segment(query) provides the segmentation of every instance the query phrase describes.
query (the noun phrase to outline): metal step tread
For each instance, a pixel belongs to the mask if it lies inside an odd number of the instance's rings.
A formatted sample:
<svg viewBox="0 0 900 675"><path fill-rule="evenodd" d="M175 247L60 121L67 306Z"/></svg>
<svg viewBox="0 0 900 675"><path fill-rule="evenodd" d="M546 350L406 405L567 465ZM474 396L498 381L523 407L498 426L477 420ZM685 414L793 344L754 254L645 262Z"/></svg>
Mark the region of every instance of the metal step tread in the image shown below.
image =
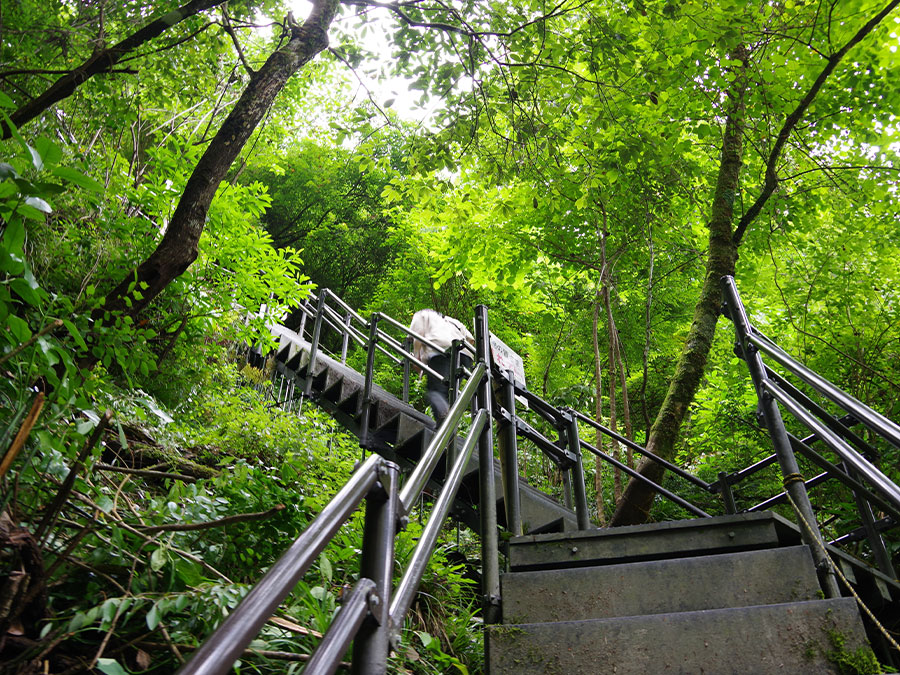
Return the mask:
<svg viewBox="0 0 900 675"><path fill-rule="evenodd" d="M501 578L504 622L531 623L669 613L774 604L817 599L820 588L811 554L806 545L741 552L590 567L506 573Z"/></svg>
<svg viewBox="0 0 900 675"><path fill-rule="evenodd" d="M827 658L836 648L834 641L841 638L844 651L854 651L869 646L853 599L839 598L724 609L588 620L487 626L486 635L486 661L491 675L563 673L567 675L595 675L599 672L633 675L662 672L669 673L763 674L776 673L839 673L841 669Z"/></svg>
<svg viewBox="0 0 900 675"><path fill-rule="evenodd" d="M790 542L776 530L775 522L770 513L747 513L727 516L580 531L561 534L528 535L511 539L509 543L510 569L514 571L607 564L759 549L799 543L799 534Z"/></svg>

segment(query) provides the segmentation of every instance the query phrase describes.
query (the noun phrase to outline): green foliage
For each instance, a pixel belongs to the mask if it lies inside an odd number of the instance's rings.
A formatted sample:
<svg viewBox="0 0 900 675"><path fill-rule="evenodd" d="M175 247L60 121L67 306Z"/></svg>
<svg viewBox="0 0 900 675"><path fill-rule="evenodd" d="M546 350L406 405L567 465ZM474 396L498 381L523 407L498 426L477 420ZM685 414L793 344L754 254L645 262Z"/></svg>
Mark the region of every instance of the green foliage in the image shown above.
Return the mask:
<svg viewBox="0 0 900 675"><path fill-rule="evenodd" d="M829 661L837 666L841 675L872 675L885 672L871 648L866 645L851 652L846 650L845 646L846 640L845 636L834 630L830 630L827 634L833 648L826 655Z"/></svg>

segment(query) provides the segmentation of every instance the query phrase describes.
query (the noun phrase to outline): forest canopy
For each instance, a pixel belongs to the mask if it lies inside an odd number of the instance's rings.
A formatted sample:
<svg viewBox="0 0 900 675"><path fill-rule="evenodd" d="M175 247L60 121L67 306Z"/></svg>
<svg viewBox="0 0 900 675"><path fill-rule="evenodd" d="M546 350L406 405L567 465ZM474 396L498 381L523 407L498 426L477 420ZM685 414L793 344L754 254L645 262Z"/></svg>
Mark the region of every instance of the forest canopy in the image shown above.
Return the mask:
<svg viewBox="0 0 900 675"><path fill-rule="evenodd" d="M732 353L734 332L720 316L719 277L733 274L755 325L793 355L890 419L900 419L900 87L900 0L723 0L717 3L647 0L261 1L15 0L0 15L0 453L7 453L24 423L31 432L1 470L0 542L6 551L19 531L42 557L36 584L22 610L0 609L0 650L11 648L18 673L46 660L56 672L168 672L242 595L349 474L359 451L326 417L306 406L299 417L270 407L240 356L245 345L270 345L269 322L297 323L297 309L314 288L331 288L365 315L378 310L405 321L427 306L470 323L477 304L488 304L493 331L524 357L529 388L555 404L571 406L682 466L714 476L770 453L755 416L756 398L745 367ZM419 673L478 667L475 596L459 566L442 553L434 564L434 604L412 629L440 639L410 638L421 655L398 654L398 666ZM310 632L327 626L341 583L352 574L359 527L329 552L286 613ZM588 467L594 521L615 526L668 516L649 491L598 464ZM265 514L265 526L231 525L202 537L166 531L173 522L210 522L246 513ZM251 662L259 672L285 672L283 637L270 633ZM559 495L559 478L536 451L523 457L522 474ZM147 475L85 471L64 491L66 476L116 459ZM440 598L462 597L472 610L441 614ZM0 556L4 576L23 553ZM661 480L656 464L636 463L641 472ZM596 442L634 465L624 447ZM897 456L883 456L882 470L896 472Z"/></svg>

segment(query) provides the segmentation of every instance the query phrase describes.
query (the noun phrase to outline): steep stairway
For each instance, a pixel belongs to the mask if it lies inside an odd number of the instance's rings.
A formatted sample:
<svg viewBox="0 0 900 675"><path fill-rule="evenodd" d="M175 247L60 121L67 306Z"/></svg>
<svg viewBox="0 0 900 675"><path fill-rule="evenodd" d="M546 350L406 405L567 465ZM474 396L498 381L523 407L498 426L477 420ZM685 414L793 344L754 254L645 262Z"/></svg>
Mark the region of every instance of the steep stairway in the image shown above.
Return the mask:
<svg viewBox="0 0 900 675"><path fill-rule="evenodd" d="M494 675L538 673L569 675L604 673L838 673L877 672L876 654L885 667L898 669L898 654L879 630L879 623L896 632L900 626L900 583L848 554L828 546L828 555L877 619L861 614L850 591L841 586L840 592L852 597L825 597L821 590L834 582L822 576L828 565L819 545L816 556L804 543L796 525L775 514L762 511L611 529L578 529L575 513L519 479L518 491L525 534L505 541L506 572L498 579L496 561L492 572L483 571L485 607L485 671ZM364 451L375 452L409 471L419 463L435 434L435 421L375 384L365 401L365 376L320 351L310 369L311 342L282 326L271 327L280 344L273 358L252 350L249 364L276 373L279 403L305 398L315 402L358 438ZM477 532L481 529L477 449L464 471L451 515ZM429 480L431 495L440 494L447 469L441 457ZM576 429L556 447L580 447ZM498 525L504 526L505 505L501 495L497 502ZM576 419L554 410L557 428ZM500 464L494 460L494 480L502 496ZM495 410L495 415L509 424L509 413ZM535 406L548 404L527 398Z"/></svg>
<svg viewBox="0 0 900 675"><path fill-rule="evenodd" d="M434 420L375 384L372 390L373 405L366 435L362 427L364 376L341 362L320 352L316 355L314 373L309 373L310 343L294 331L277 325L270 328L280 342L275 357L275 370L291 384L286 397L299 396L311 378L310 398L330 414L349 431L365 442L367 449L383 456L408 470L416 464L435 432ZM533 487L520 477L519 486L520 504L525 531L531 533L573 531L577 526L574 512ZM477 450L468 466L451 513L458 520L477 532L481 528L477 511L479 498ZM447 471L443 458L434 471L430 485L434 491L438 491ZM261 369L266 367L266 357L258 350L251 350L249 359L250 365ZM505 525L504 501L501 494L497 503L499 525ZM499 487L501 479L500 463L494 460L495 481Z"/></svg>
<svg viewBox="0 0 900 675"><path fill-rule="evenodd" d="M502 624L486 627L486 666L492 675L537 673L569 675L607 673L643 675L647 673L843 673L840 661L860 657L853 653L869 644L854 598L823 599L810 551L802 543L794 525L768 512L598 530L524 536L509 540L509 571L501 577ZM889 602L900 604L900 586L885 578L878 580Z"/></svg>

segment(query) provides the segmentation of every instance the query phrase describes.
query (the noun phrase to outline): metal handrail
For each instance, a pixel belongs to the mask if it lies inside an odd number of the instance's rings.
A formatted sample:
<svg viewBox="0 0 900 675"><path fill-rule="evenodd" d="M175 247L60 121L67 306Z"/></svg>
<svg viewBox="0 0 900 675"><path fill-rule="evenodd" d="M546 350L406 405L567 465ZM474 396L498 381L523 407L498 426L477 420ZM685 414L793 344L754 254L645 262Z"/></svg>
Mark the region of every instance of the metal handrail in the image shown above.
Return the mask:
<svg viewBox="0 0 900 675"><path fill-rule="evenodd" d="M214 633L201 646L179 672L185 675L226 673L343 524L365 499L367 504L360 578L350 593L346 595L341 608L303 671L315 675L334 672L352 641L355 672L359 663L365 664L363 672L385 672L389 631L398 632L432 553L443 521L447 516L477 442L490 461L491 450L484 440L490 438L490 402L484 395L490 390L488 369L483 360L476 365L401 493L397 485L398 466L373 453L354 473L352 477ZM456 429L471 404L474 420L460 452L454 453L451 470L410 562L391 601L391 574L394 563L393 542L396 524L404 525L450 442L455 443ZM304 313L314 317L306 390L309 394L323 324L337 329L346 336L358 337L359 330L326 303L336 297L327 290L315 298L317 310L304 306ZM404 348L377 326L384 316L376 312L366 325L369 331L360 441L364 448L372 400L375 348L393 356L378 344L381 340L388 349ZM494 533L493 553L496 557L496 511L485 507L481 512L482 531ZM484 577L492 580L490 588L499 587L499 578L488 563ZM480 483L492 485L493 471ZM427 372L435 372L404 351Z"/></svg>
<svg viewBox="0 0 900 675"><path fill-rule="evenodd" d="M330 675L338 669L340 662L367 616L375 596L376 585L370 578L360 578L341 601L341 606L328 629L305 666L304 671L310 675Z"/></svg>
<svg viewBox="0 0 900 675"><path fill-rule="evenodd" d="M593 454L600 457L625 473L651 487L666 498L697 516L706 518L711 516L706 512L658 484L634 469L603 452L583 440L580 441L581 446Z"/></svg>
<svg viewBox="0 0 900 675"><path fill-rule="evenodd" d="M764 388L773 396L790 412L799 420L814 432L836 454L856 471L865 477L873 487L896 507L900 507L900 488L895 484L883 473L801 406L778 386L770 380L764 383Z"/></svg>
<svg viewBox="0 0 900 675"><path fill-rule="evenodd" d="M376 455L372 455L353 474L347 483L310 524L215 631L194 653L189 661L178 671L179 675L225 675L247 646L257 635L264 624L293 589L321 552L378 482L379 474L389 467L397 466Z"/></svg>
<svg viewBox="0 0 900 675"><path fill-rule="evenodd" d="M900 426L845 392L792 357L770 340L754 329L748 336L749 341L776 361L788 369L827 398L851 414L863 424L900 450Z"/></svg>
<svg viewBox="0 0 900 675"><path fill-rule="evenodd" d="M680 467L654 454L635 442L608 428L580 412L573 409L569 409L577 418L629 448L650 459L702 489L710 492L714 491L714 485L703 480Z"/></svg>
<svg viewBox="0 0 900 675"><path fill-rule="evenodd" d="M847 443L847 439L866 453L869 446L835 419L821 423L805 407L811 402L765 367L755 349L766 350L747 319L731 279L732 309L741 346L754 378L766 418L776 446L776 455L730 475L720 473L718 483L709 483L574 409L554 407L491 364L486 307L478 306L475 325L477 362L461 391L455 394L458 368L446 379L410 353L409 348L381 328L381 322L436 349L440 348L387 315L375 312L368 322L327 289L312 298L319 305L315 311L306 302L303 315L315 317L310 362L311 373L322 323L344 335L344 356L348 338L368 348L360 441L365 449L370 417L374 410L372 395L375 352L381 351L408 370L411 363L452 386L451 407L401 491L395 479L373 480L371 465L398 471L395 465L370 457L335 499L343 504L327 515L329 532L336 531L332 519L348 517L347 489L355 481L357 491L365 485L364 495L354 494L354 509L368 496L361 577L345 602L308 664L306 673L332 673L352 640L354 645L354 670L384 672L388 633L397 640L404 616L411 605L425 569L477 443L479 447L479 513L481 520L484 610L486 624L499 618L500 595L491 420L494 416L503 426L501 451L508 525L514 535L521 530L521 514L513 504L518 502L516 435L532 439L563 468L568 504L574 487L579 530L590 528L584 485L582 449L625 472L697 517L710 517L709 513L579 438L578 423L583 422L709 493L721 492L728 513L736 511L730 486L779 459L789 490L749 510L791 499L808 505L805 514L816 524L805 490L834 477L848 486L862 503L875 505L890 516L877 522L870 518L861 530L867 538L895 524L900 513L900 489ZM396 523L403 524L423 493L442 457L446 457L447 475L409 563L393 594L390 584ZM532 410L556 427L561 439L555 443L515 415L515 396L524 396ZM786 433L775 400L813 431L802 441ZM795 450L823 468L825 472L805 482L796 467ZM805 444L817 440L824 442L840 457L846 468L833 464ZM466 410L472 407L473 423L461 446L457 448L456 430ZM316 548L307 548L299 578L324 545L316 538ZM229 637L229 658L239 653L247 643ZM492 385L496 379L502 402L494 414ZM827 595L836 592L829 576L822 579ZM258 616L237 632L243 641ZM226 670L182 670L186 673L218 673ZM263 612L263 622L274 609L270 601ZM456 364L459 345L454 345L450 363ZM785 354L773 342L766 348ZM813 406L808 408L820 416L824 411ZM377 506L381 494L387 506ZM855 476L873 486L872 491Z"/></svg>
<svg viewBox="0 0 900 675"><path fill-rule="evenodd" d="M806 490L833 477L846 485L853 491L872 552L883 572L893 576L893 568L878 530L874 525L873 504L894 515L900 503L900 488L848 442L865 452L874 453L873 448L806 395L762 362L761 354L766 354L814 389L850 414L853 422L860 422L889 443L900 448L900 427L846 393L796 360L750 324L732 276L721 278L725 312L735 325L736 339L735 351L748 365L763 415L784 475L785 492L754 506L751 510L760 510L787 499L789 493L793 505L810 527L802 531L824 544ZM787 433L778 404L811 431L812 435L802 441ZM826 471L811 479L803 480L794 456L795 449ZM832 464L805 443L817 440L824 443L840 460L843 466ZM837 592L834 578L822 578L826 595L835 596ZM768 461L764 460L740 473L741 479ZM824 547L813 546L813 557ZM872 489L862 484L857 478L863 479Z"/></svg>
<svg viewBox="0 0 900 675"><path fill-rule="evenodd" d="M457 397L440 427L424 452L400 493L400 500L404 516L408 513L423 490L440 459L448 443L455 438L455 431L474 396L481 381L485 374L486 368L483 363L479 363L463 389Z"/></svg>
<svg viewBox="0 0 900 675"><path fill-rule="evenodd" d="M470 460L477 441L488 421L488 414L482 408L477 415L457 456L450 473L434 506L405 572L393 595L389 613L395 636L398 636L403 617L409 609L426 568L438 536L462 481L463 472Z"/></svg>

